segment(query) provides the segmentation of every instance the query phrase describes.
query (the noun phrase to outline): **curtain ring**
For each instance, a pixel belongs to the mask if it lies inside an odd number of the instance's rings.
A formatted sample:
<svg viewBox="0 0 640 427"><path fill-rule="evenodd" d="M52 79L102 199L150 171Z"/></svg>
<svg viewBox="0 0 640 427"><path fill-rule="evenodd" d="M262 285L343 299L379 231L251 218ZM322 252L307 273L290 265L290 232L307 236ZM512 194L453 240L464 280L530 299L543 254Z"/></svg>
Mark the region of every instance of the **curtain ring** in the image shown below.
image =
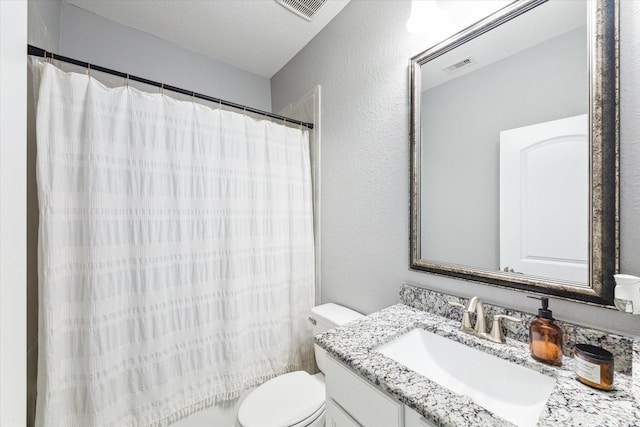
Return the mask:
<svg viewBox="0 0 640 427"><path fill-rule="evenodd" d="M195 92L192 92L191 101L191 102L195 102Z"/></svg>
<svg viewBox="0 0 640 427"><path fill-rule="evenodd" d="M222 111L222 101L223 100L219 99L219 110Z"/></svg>
<svg viewBox="0 0 640 427"><path fill-rule="evenodd" d="M53 64L54 59L54 55L52 52L50 55L50 64L54 65Z"/></svg>
<svg viewBox="0 0 640 427"><path fill-rule="evenodd" d="M128 87L129 87L129 74L127 74L126 77L125 82L125 86Z"/></svg>
<svg viewBox="0 0 640 427"><path fill-rule="evenodd" d="M161 88L160 94L163 95L164 93L164 83L161 83L160 90Z"/></svg>
<svg viewBox="0 0 640 427"><path fill-rule="evenodd" d="M88 77L91 77L91 64L89 63L87 63L87 68L86 72Z"/></svg>

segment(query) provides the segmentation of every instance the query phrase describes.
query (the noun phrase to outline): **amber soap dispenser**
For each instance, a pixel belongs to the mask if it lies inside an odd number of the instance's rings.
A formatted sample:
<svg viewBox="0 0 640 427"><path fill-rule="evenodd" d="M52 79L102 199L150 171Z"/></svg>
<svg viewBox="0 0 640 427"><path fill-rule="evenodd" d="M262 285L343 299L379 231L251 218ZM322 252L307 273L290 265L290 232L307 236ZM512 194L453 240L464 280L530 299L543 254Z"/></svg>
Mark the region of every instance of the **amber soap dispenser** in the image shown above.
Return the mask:
<svg viewBox="0 0 640 427"><path fill-rule="evenodd" d="M548 309L548 298L544 297L538 297L528 296L532 298L542 301L542 307L538 311L538 316L531 322L529 337L531 355L535 360L552 365L561 365L562 361L562 351L561 347L562 337L562 330L555 322L552 316L552 311Z"/></svg>

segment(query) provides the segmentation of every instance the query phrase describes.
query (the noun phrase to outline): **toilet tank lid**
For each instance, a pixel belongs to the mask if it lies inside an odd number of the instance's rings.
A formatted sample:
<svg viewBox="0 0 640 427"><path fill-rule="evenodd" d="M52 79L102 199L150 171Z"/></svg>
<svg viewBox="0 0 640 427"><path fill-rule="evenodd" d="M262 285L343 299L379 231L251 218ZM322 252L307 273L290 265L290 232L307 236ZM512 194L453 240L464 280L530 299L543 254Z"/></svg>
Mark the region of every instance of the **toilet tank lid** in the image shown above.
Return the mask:
<svg viewBox="0 0 640 427"><path fill-rule="evenodd" d="M311 308L312 317L321 322L331 325L339 326L358 319L364 317L362 314L340 305L333 303L327 303Z"/></svg>

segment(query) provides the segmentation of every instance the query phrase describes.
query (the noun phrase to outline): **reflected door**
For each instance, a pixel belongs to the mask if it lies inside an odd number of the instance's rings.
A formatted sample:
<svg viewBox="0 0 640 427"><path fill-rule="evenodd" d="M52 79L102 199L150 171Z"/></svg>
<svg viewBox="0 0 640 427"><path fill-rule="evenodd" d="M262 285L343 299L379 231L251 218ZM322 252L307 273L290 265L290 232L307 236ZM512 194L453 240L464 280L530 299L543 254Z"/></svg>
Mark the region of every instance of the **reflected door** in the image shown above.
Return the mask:
<svg viewBox="0 0 640 427"><path fill-rule="evenodd" d="M589 158L588 123L587 114L504 131L500 132L500 266L501 270L582 283L586 286L588 282L588 272Z"/></svg>

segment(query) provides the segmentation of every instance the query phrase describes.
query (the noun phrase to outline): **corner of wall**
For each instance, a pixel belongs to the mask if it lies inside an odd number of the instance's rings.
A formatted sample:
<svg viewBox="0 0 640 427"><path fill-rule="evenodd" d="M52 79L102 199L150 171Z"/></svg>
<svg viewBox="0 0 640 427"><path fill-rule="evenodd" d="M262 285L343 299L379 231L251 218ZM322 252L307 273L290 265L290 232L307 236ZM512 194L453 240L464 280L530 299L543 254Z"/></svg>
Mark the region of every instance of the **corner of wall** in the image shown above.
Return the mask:
<svg viewBox="0 0 640 427"><path fill-rule="evenodd" d="M60 52L60 28L61 10L62 0L28 0L28 43L51 52Z"/></svg>

